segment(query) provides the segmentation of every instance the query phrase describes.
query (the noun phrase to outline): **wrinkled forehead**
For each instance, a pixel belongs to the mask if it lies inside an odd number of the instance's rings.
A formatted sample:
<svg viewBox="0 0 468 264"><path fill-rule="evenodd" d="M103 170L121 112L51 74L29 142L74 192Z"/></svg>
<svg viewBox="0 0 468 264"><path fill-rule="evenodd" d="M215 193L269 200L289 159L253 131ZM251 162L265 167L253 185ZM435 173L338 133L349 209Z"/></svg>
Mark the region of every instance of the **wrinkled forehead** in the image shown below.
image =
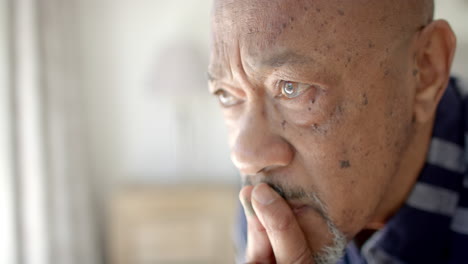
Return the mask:
<svg viewBox="0 0 468 264"><path fill-rule="evenodd" d="M263 66L278 67L284 64L314 64L308 66L317 67L327 64L332 67L336 57L343 56L344 48L350 48L350 45L358 45L358 41L349 41L351 31L356 30L357 25L352 26L351 22L357 15L357 11L352 9L346 1L331 0L217 0L214 6L212 20L212 38L211 58L209 71L212 76L220 77L230 75L233 65L242 65L254 71L261 70Z"/></svg>
<svg viewBox="0 0 468 264"><path fill-rule="evenodd" d="M354 52L368 46L368 38L378 32L388 32L378 24L378 19L387 19L388 13L376 8L376 4L382 7L381 1L355 0L351 1L337 0L216 0L214 5L212 19L212 43L211 66L221 69L223 64L232 63L233 53L238 52L237 57L256 62L266 59L272 54L309 55L314 58L314 62L327 63L336 56L328 56L332 53L338 56L345 56L346 49Z"/></svg>
<svg viewBox="0 0 468 264"><path fill-rule="evenodd" d="M310 1L302 0L293 1L283 0L217 0L214 5L212 22L213 24L214 41L224 41L230 38L242 39L254 40L254 44L264 47L273 44L282 33L292 27L293 22L303 19L307 11L311 6Z"/></svg>
<svg viewBox="0 0 468 264"><path fill-rule="evenodd" d="M253 65L271 57L279 58L283 61L302 57L306 55L313 60L302 60L321 66L325 65L329 68L340 67L342 61L357 61L354 59L371 59L388 53L389 47L400 45L407 45L411 36L428 20L424 14L431 12L421 11L425 0L403 0L399 1L391 0L215 0L212 17L212 42L209 72L220 71L230 72L229 67L242 64Z"/></svg>

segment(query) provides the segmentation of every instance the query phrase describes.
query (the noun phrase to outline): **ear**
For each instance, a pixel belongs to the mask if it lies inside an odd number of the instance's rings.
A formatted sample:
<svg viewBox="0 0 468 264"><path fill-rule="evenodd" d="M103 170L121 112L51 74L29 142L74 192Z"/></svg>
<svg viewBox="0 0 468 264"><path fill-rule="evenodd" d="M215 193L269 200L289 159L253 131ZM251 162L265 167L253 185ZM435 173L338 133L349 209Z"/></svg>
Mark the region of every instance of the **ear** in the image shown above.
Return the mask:
<svg viewBox="0 0 468 264"><path fill-rule="evenodd" d="M416 75L416 84L414 108L414 117L416 122L423 123L430 121L434 116L438 104L448 84L451 66L456 46L456 38L449 24L444 20L436 20L425 27L420 33L417 40L415 55L415 65L416 69L413 71Z"/></svg>

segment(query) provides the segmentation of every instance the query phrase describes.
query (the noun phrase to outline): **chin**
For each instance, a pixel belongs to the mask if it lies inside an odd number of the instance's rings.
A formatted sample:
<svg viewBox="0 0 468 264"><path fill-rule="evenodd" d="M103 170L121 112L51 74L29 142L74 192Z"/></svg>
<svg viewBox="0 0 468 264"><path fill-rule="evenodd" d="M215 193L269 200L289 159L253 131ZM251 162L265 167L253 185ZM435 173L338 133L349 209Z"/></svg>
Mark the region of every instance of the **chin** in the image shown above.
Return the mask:
<svg viewBox="0 0 468 264"><path fill-rule="evenodd" d="M304 210L302 207L296 214L299 224L307 237L308 243L313 253L314 261L315 264L335 264L343 257L345 249L349 241L347 235L339 229L332 220L327 217L324 217L312 210Z"/></svg>

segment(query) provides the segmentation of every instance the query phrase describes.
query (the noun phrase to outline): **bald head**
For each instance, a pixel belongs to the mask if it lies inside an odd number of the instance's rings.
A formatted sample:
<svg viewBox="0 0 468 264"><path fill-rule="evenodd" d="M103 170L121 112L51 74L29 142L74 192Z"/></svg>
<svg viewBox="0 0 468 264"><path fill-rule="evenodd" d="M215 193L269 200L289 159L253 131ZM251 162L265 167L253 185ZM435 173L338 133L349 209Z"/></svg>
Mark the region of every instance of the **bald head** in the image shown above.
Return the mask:
<svg viewBox="0 0 468 264"><path fill-rule="evenodd" d="M425 25L433 19L434 0L401 0L397 1L389 0L373 0L375 1L361 0L346 1L340 0L278 0L215 0L213 13L215 24L223 23L224 29L229 31L229 25L235 23L240 23L246 25L246 34L253 34L263 31L269 31L279 33L290 28L290 24L296 19L300 19L304 21L318 19L325 23L332 23L335 19L344 18L349 21L361 21L368 22L368 27L377 26L387 29L407 30L416 28ZM267 23L262 18L269 18Z"/></svg>
<svg viewBox="0 0 468 264"><path fill-rule="evenodd" d="M364 47L387 49L387 44L405 41L414 33L432 21L434 5L433 0L401 0L397 1L389 0L355 0L351 1L335 0L215 0L212 19L214 48L212 50L213 54L223 57L227 40L237 42L228 44L243 45L245 50L240 52L247 52L254 57L266 49L274 48L289 41L295 41L299 38L314 36L309 40L301 40L302 44L315 49L315 57L328 56L332 50L338 56L350 57L349 52L338 51L332 47L345 46L353 50ZM295 33L294 39L287 33ZM218 45L223 41L224 45Z"/></svg>

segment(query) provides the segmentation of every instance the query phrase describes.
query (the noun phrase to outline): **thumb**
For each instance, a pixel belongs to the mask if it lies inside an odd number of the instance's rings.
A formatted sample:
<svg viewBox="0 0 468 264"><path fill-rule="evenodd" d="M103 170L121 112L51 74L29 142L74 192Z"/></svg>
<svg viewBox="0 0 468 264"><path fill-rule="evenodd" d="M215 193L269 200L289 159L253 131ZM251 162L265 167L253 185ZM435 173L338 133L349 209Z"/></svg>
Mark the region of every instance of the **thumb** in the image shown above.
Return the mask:
<svg viewBox="0 0 468 264"><path fill-rule="evenodd" d="M260 221L265 228L273 250L277 263L305 263L309 264L313 263L312 253L307 243L305 236L298 223L290 207L283 198L266 184L263 183L256 186L252 192L252 205Z"/></svg>

